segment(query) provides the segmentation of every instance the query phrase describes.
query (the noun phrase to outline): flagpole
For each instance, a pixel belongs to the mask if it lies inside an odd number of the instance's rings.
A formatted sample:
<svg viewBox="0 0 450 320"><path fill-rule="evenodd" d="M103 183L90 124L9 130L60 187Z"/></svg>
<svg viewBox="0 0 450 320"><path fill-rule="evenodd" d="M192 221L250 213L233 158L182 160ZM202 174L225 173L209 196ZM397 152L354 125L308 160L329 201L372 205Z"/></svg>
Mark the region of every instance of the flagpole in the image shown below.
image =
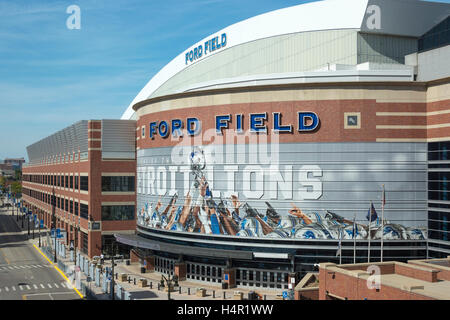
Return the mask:
<svg viewBox="0 0 450 320"><path fill-rule="evenodd" d="M381 241L381 262L383 262L383 251L384 233L384 210L385 194L384 183L382 186L383 190L382 197L382 224Z"/></svg>
<svg viewBox="0 0 450 320"><path fill-rule="evenodd" d="M340 229L340 245L339 243L340 250L339 248L340 252L340 266L342 263L342 226Z"/></svg>
<svg viewBox="0 0 450 320"><path fill-rule="evenodd" d="M370 257L371 241L371 212L369 215L368 232L368 261L370 264ZM371 204L370 209L372 205L373 204Z"/></svg>
<svg viewBox="0 0 450 320"><path fill-rule="evenodd" d="M356 213L355 213L353 222L354 230L353 234L354 240L354 264L356 264L356 233L357 229L356 224Z"/></svg>

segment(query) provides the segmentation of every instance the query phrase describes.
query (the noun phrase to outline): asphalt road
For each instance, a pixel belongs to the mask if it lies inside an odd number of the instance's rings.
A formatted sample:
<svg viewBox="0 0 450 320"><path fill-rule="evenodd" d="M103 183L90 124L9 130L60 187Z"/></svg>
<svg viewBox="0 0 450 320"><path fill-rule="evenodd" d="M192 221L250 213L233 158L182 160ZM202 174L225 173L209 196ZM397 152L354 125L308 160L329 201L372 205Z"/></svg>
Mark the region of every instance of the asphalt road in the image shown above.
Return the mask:
<svg viewBox="0 0 450 320"><path fill-rule="evenodd" d="M24 231L21 230L21 220L16 221L16 216L11 217L11 208L0 208L0 300L79 300L80 298L74 290L68 287L67 282L58 272L33 246L28 240L27 223L24 222ZM35 237L38 236L36 231Z"/></svg>

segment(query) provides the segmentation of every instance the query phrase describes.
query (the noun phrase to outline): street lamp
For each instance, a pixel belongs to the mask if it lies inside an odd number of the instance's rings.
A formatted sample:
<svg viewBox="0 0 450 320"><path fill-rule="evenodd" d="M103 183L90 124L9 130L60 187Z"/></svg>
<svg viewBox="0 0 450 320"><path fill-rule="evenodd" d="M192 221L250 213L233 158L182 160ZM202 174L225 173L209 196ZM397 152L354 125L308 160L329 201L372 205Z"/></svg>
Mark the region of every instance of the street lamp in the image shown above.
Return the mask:
<svg viewBox="0 0 450 320"><path fill-rule="evenodd" d="M172 285L172 281L174 280L173 277L171 279L170 274L169 274L167 278L163 275L162 274L162 278L166 281L168 289L168 300L171 300L170 294Z"/></svg>
<svg viewBox="0 0 450 320"><path fill-rule="evenodd" d="M114 275L115 260L113 259L123 259L123 255L117 255L115 254L116 250L115 251L114 243L112 243L111 246L111 254L110 258L109 256L104 257L107 259L111 258L112 265L111 274L111 299L114 300L115 300L115 282L114 278L115 274Z"/></svg>
<svg viewBox="0 0 450 320"><path fill-rule="evenodd" d="M28 237L30 234L30 221L29 216L31 212L31 210L28 210L27 215L27 223L28 233Z"/></svg>
<svg viewBox="0 0 450 320"><path fill-rule="evenodd" d="M41 228L40 217L40 213L39 215L38 223L39 225L39 247L41 247Z"/></svg>
<svg viewBox="0 0 450 320"><path fill-rule="evenodd" d="M55 205L56 201L55 194L55 190L53 186L52 193L52 221L54 232L54 236L55 240L54 245L55 252L54 253L54 263L58 262L57 261L56 241L56 224Z"/></svg>

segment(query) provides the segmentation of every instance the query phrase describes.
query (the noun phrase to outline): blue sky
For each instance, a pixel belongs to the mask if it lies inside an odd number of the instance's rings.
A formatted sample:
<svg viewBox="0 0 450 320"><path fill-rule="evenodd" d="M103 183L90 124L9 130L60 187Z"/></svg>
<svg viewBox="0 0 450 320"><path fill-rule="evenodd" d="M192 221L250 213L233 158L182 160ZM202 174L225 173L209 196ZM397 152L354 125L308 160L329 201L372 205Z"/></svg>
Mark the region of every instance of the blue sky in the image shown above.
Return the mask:
<svg viewBox="0 0 450 320"><path fill-rule="evenodd" d="M84 119L112 119L120 117L129 104L155 73L175 57L197 41L231 24L262 13L310 1L306 0L152 0L145 1L131 0L84 0L80 1L0 0L0 122L2 130L0 136L0 159L7 157L26 157L27 146L77 121ZM70 30L66 27L67 7L74 4L81 8L81 30Z"/></svg>

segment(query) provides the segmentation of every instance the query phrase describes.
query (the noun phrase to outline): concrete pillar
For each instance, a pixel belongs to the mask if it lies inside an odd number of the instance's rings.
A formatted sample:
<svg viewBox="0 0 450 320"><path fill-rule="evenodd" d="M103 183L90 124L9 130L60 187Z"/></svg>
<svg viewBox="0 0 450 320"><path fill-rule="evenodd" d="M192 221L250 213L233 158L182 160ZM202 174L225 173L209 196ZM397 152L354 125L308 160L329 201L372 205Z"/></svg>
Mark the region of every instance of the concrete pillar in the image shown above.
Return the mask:
<svg viewBox="0 0 450 320"><path fill-rule="evenodd" d="M149 257L144 258L144 265L146 269L146 272L153 272L155 269L155 257L153 256Z"/></svg>
<svg viewBox="0 0 450 320"><path fill-rule="evenodd" d="M235 288L236 286L236 269L232 268L228 268L230 269L224 269L223 273L223 277L222 282L228 284L228 288Z"/></svg>
<svg viewBox="0 0 450 320"><path fill-rule="evenodd" d="M176 262L174 268L174 275L176 275L178 277L179 281L183 281L186 280L186 273L187 267L185 262Z"/></svg>
<svg viewBox="0 0 450 320"><path fill-rule="evenodd" d="M288 289L292 289L292 291L295 287L297 283L297 274L295 273L289 273L288 278Z"/></svg>
<svg viewBox="0 0 450 320"><path fill-rule="evenodd" d="M139 257L138 255L134 249L131 249L130 252L130 262L132 263L136 263L140 261Z"/></svg>

